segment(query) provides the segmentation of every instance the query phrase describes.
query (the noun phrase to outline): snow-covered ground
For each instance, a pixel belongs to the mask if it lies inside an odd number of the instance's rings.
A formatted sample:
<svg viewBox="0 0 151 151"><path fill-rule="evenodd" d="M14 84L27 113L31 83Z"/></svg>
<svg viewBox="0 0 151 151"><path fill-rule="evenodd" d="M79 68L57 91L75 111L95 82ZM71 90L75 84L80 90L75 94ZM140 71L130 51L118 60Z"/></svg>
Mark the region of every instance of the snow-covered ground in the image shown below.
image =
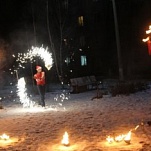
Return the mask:
<svg viewBox="0 0 151 151"><path fill-rule="evenodd" d="M146 123L151 120L151 89L148 90L129 95L130 96L120 96L112 97L108 95L103 97L103 98L91 100L96 94L96 90L81 93L77 94L67 94L64 92L60 91L50 92L46 94L46 100L47 108L45 109L37 106L31 109L23 108L21 104L11 98L6 100L2 102L4 109L0 109L0 136L4 133L10 136L10 140L4 140L0 139L0 151L151 151L151 127ZM126 134L132 129L131 141L129 145L124 141L118 142L108 143L106 139L107 136L117 136L122 134ZM61 141L65 132L66 131L68 132L70 144L69 146L65 146L61 144ZM36 94L32 99L36 102L40 98ZM62 98L64 93L66 96L61 102L60 94ZM139 124L139 126L135 131L135 129Z"/></svg>

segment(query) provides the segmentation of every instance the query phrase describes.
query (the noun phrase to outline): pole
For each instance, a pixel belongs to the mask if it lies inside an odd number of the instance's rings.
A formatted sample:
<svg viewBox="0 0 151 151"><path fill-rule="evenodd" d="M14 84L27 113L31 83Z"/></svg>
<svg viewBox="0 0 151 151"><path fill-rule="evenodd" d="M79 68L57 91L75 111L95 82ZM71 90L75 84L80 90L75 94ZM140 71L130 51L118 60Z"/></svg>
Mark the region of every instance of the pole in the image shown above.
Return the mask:
<svg viewBox="0 0 151 151"><path fill-rule="evenodd" d="M19 77L18 76L18 72L19 71L15 70L17 82L18 82Z"/></svg>
<svg viewBox="0 0 151 151"><path fill-rule="evenodd" d="M116 7L115 0L112 0L113 10L114 18L115 30L116 40L117 50L118 58L119 72L119 77L120 81L123 81L124 80L123 69L122 60L121 56L120 43L119 35L118 24L117 18Z"/></svg>

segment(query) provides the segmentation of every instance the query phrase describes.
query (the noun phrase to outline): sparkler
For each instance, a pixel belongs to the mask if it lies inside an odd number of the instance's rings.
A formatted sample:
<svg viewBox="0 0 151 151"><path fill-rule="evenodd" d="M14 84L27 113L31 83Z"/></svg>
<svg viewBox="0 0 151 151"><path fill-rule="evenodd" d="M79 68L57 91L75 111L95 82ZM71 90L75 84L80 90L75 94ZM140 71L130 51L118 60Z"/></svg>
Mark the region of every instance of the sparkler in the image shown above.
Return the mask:
<svg viewBox="0 0 151 151"><path fill-rule="evenodd" d="M45 63L45 67L49 70L51 69L53 62L52 55L53 54L48 52L48 48L47 46L45 50L43 47L43 46L39 48L37 47L33 47L33 45L31 50L28 51L30 52L28 52L32 59L34 56L39 56L44 62Z"/></svg>
<svg viewBox="0 0 151 151"><path fill-rule="evenodd" d="M58 104L59 106L63 106L63 102L66 100L69 100L70 94L71 93L66 93L68 92L64 91L60 94L57 94L54 98L55 101L59 103ZM65 108L64 109L65 111Z"/></svg>
<svg viewBox="0 0 151 151"><path fill-rule="evenodd" d="M28 62L29 60L31 63L35 62L35 58L34 60L35 57L40 57L44 62L45 63L45 67L49 70L51 69L53 63L52 54L53 53L48 52L48 47L44 48L43 49L43 45L42 47L36 47L32 46L30 50L27 51L27 53L18 53L17 59L15 60L19 63L19 67L24 68L26 68L22 65ZM14 54L11 56L16 57Z"/></svg>
<svg viewBox="0 0 151 151"><path fill-rule="evenodd" d="M26 67L22 64L28 63L29 60L31 63L35 62L35 57L39 57L44 61L45 65L45 66L49 71L51 68L53 63L52 54L53 53L48 52L48 47L44 48L42 47L44 46L40 47L34 47L32 46L30 50L27 51L27 53L18 53L17 59L16 60L18 63L18 67L23 68L24 68ZM25 86L26 84L24 78L21 78L19 79L17 70L13 70L16 72L16 76L18 81L17 89L18 87L18 95L20 99L20 101L23 105L23 107L33 107L34 103L29 99L26 92L26 88ZM15 57L17 57L13 54L12 56Z"/></svg>
<svg viewBox="0 0 151 151"><path fill-rule="evenodd" d="M26 86L25 88L26 84L24 78L23 77L19 79L18 82L17 89L18 87L18 95L20 99L20 101L23 105L24 109L26 107L33 107L34 103L34 102L30 100L28 96L26 90Z"/></svg>

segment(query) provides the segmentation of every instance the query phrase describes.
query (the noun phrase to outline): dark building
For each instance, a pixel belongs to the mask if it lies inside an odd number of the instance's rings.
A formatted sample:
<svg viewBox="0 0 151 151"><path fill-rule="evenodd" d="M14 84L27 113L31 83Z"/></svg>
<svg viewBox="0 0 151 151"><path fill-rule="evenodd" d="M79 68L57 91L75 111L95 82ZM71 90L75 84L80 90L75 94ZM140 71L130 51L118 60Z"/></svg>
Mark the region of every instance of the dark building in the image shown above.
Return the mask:
<svg viewBox="0 0 151 151"><path fill-rule="evenodd" d="M114 77L118 78L119 67L118 63L117 50L114 21L113 8L112 0L69 0L68 3L69 16L68 21L71 23L72 31L73 29L72 36L67 37L65 40L66 45L65 45L64 49L68 49L67 65L69 77L75 77L88 75L92 75L108 77ZM141 31L143 26L142 22L145 20L146 16L142 14L145 10L147 4L149 3L141 0L127 0L120 1L116 0L118 25L119 35L120 39L121 57L123 66L124 76L126 77L133 76L137 74L144 74L147 70L150 64L150 60L148 54L144 50L144 44L141 43L142 37ZM142 62L139 61L142 60Z"/></svg>
<svg viewBox="0 0 151 151"><path fill-rule="evenodd" d="M72 35L64 39L64 50L67 50L68 54L66 58L67 67L68 69L68 73L69 77L75 77L89 75L96 75L101 76L109 74L111 74L112 70L115 73L117 69L117 55L115 51L115 46L114 23L112 9L112 5L111 1L89 0L85 1L77 0L76 1L72 0L74 1L69 1L69 7L68 5L69 13L69 18L68 22L72 22L72 31L73 29ZM111 60L114 61L114 66L111 61Z"/></svg>

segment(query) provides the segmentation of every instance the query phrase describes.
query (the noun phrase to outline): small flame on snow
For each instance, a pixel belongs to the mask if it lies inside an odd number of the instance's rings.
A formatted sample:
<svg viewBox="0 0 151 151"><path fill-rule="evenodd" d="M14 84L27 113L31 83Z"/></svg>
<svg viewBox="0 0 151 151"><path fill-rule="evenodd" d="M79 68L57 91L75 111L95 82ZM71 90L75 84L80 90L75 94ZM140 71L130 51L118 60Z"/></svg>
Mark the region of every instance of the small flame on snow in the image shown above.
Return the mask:
<svg viewBox="0 0 151 151"><path fill-rule="evenodd" d="M63 138L61 142L61 144L64 144L62 145L68 146L69 144L69 137L67 132L65 132L63 136Z"/></svg>
<svg viewBox="0 0 151 151"><path fill-rule="evenodd" d="M114 137L114 138L110 136L109 136L105 139L109 142L107 143L113 143L114 141L119 142L123 141L123 140L127 143L129 144L131 139L131 131L129 131L125 136L124 134Z"/></svg>
<svg viewBox="0 0 151 151"><path fill-rule="evenodd" d="M126 142L130 142L131 138L131 131L130 131L125 135L124 140Z"/></svg>
<svg viewBox="0 0 151 151"><path fill-rule="evenodd" d="M114 142L114 138L110 136L109 136L105 139L110 143Z"/></svg>
<svg viewBox="0 0 151 151"><path fill-rule="evenodd" d="M0 138L4 140L8 140L9 138L9 136L4 133L4 134L0 136Z"/></svg>
<svg viewBox="0 0 151 151"><path fill-rule="evenodd" d="M119 142L123 140L125 136L126 135L121 134L123 135L120 135L115 137L115 141Z"/></svg>

